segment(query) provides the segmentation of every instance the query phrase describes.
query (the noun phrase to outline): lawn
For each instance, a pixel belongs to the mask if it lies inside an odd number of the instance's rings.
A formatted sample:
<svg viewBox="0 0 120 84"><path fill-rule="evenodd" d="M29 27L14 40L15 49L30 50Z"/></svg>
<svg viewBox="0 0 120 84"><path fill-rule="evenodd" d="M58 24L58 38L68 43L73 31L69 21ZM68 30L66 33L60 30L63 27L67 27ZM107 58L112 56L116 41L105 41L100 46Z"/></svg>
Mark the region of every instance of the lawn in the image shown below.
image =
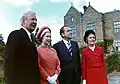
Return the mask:
<svg viewBox="0 0 120 84"><path fill-rule="evenodd" d="M3 71L0 71L0 84L3 84L3 80L4 76Z"/></svg>

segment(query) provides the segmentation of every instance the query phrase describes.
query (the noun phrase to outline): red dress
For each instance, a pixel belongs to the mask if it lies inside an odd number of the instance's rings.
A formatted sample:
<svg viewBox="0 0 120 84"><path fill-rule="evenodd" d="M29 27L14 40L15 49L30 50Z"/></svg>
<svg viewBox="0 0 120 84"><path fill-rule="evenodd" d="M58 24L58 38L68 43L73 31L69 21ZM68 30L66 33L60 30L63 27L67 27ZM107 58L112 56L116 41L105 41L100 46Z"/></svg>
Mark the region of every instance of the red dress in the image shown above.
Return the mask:
<svg viewBox="0 0 120 84"><path fill-rule="evenodd" d="M53 76L54 74L58 74L59 75L61 70L60 67L60 62L57 56L57 55L56 51L52 48L47 48L43 46L40 46L37 48L38 52L38 59L39 65L40 75L41 79L40 80L40 84L48 84L47 77L49 76ZM57 79L57 84L58 84L58 80Z"/></svg>
<svg viewBox="0 0 120 84"><path fill-rule="evenodd" d="M86 80L86 84L108 84L107 74L106 71L106 67L104 57L104 52L103 48L102 48L98 46L96 46L93 52L90 48L87 48L83 49L82 54L82 79L85 80Z"/></svg>

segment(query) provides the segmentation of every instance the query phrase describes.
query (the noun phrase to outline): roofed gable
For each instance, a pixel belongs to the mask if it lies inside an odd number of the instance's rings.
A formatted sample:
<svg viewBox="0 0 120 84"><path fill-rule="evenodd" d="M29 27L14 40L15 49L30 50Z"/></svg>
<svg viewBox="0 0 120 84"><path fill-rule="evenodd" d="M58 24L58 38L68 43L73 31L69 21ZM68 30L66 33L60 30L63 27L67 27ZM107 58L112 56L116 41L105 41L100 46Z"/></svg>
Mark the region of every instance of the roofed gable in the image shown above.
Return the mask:
<svg viewBox="0 0 120 84"><path fill-rule="evenodd" d="M71 6L65 16L74 15L81 15L81 11L80 13L74 6Z"/></svg>

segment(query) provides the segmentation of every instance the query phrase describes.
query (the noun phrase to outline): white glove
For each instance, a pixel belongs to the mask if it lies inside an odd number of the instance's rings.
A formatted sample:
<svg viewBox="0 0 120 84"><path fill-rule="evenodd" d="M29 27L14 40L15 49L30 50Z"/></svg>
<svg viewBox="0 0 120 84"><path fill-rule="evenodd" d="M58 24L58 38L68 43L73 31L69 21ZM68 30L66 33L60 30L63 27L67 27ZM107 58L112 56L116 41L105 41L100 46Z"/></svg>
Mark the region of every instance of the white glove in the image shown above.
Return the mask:
<svg viewBox="0 0 120 84"><path fill-rule="evenodd" d="M85 81L84 79L82 84L86 84L86 79Z"/></svg>
<svg viewBox="0 0 120 84"><path fill-rule="evenodd" d="M56 73L55 75L51 76L51 79L55 81L57 80L58 76Z"/></svg>
<svg viewBox="0 0 120 84"><path fill-rule="evenodd" d="M57 84L57 82L53 83L49 83L52 84Z"/></svg>
<svg viewBox="0 0 120 84"><path fill-rule="evenodd" d="M48 75L47 79L50 84L55 84L56 81L52 78L49 76Z"/></svg>
<svg viewBox="0 0 120 84"><path fill-rule="evenodd" d="M52 84L57 84L57 82L56 82Z"/></svg>

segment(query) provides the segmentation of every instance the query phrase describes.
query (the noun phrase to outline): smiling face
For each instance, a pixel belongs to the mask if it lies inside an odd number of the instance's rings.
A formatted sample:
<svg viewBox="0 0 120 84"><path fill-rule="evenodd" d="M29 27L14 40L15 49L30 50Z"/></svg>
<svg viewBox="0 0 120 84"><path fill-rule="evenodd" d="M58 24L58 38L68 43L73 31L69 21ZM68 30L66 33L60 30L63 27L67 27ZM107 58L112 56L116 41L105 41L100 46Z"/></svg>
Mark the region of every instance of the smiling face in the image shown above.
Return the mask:
<svg viewBox="0 0 120 84"><path fill-rule="evenodd" d="M89 34L89 35L86 40L87 40L88 45L95 45L96 40L96 36L93 34Z"/></svg>
<svg viewBox="0 0 120 84"><path fill-rule="evenodd" d="M37 24L37 20L36 15L32 14L34 15L30 14L32 15L28 15L30 16L28 17L27 18L24 22L25 28L29 29L28 30L28 31L33 32L35 29Z"/></svg>
<svg viewBox="0 0 120 84"><path fill-rule="evenodd" d="M50 46L51 42L51 33L49 32L47 32L43 35L42 40L42 44L47 45L45 46Z"/></svg>

